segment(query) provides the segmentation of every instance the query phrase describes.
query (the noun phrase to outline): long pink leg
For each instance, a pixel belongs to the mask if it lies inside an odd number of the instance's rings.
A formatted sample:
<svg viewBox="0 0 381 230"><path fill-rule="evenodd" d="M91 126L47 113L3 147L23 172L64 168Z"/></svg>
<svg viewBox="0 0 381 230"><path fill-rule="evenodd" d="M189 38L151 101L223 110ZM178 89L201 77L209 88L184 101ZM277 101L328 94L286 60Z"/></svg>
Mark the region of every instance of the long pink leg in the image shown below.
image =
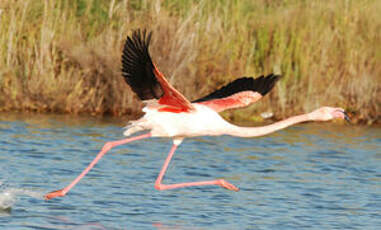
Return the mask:
<svg viewBox="0 0 381 230"><path fill-rule="evenodd" d="M161 183L170 161L174 154L175 150L176 150L178 145L174 144L173 145L167 157L163 166L155 183L155 188L158 190L163 190L179 188L184 187L197 186L214 185L218 185L229 190L238 191L240 189L233 185L222 179L207 181L194 182L182 183L167 185Z"/></svg>
<svg viewBox="0 0 381 230"><path fill-rule="evenodd" d="M116 146L128 143L133 141L138 140L152 136L151 135L151 133L147 133L142 135L116 141L108 142L104 145L102 149L96 157L80 175L75 179L66 187L62 189L55 191L49 193L44 196L46 201L47 200L60 196L65 196L65 194L79 182L94 166L110 149Z"/></svg>

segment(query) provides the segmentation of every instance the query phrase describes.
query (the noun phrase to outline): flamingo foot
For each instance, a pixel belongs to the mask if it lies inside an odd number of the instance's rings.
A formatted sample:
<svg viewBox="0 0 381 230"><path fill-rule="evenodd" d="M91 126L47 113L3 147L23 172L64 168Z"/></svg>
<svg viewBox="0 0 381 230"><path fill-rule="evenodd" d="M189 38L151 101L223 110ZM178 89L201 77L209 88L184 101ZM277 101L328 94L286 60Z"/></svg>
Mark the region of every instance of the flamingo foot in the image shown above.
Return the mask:
<svg viewBox="0 0 381 230"><path fill-rule="evenodd" d="M218 184L222 187L226 189L231 190L237 192L240 190L239 188L222 179L220 180L218 180Z"/></svg>
<svg viewBox="0 0 381 230"><path fill-rule="evenodd" d="M44 196L45 200L49 200L56 197L61 197L65 196L65 192L64 194L63 189L59 189L61 190L54 191L49 193Z"/></svg>

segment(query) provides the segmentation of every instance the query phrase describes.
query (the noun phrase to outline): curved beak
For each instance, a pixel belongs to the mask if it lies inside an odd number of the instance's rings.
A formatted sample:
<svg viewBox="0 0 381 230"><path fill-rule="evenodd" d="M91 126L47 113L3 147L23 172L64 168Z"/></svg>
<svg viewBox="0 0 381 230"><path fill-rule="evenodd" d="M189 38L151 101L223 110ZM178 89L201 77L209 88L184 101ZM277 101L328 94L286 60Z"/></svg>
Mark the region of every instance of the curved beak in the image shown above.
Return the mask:
<svg viewBox="0 0 381 230"><path fill-rule="evenodd" d="M345 120L349 123L350 123L350 119L347 112L343 111L344 117Z"/></svg>

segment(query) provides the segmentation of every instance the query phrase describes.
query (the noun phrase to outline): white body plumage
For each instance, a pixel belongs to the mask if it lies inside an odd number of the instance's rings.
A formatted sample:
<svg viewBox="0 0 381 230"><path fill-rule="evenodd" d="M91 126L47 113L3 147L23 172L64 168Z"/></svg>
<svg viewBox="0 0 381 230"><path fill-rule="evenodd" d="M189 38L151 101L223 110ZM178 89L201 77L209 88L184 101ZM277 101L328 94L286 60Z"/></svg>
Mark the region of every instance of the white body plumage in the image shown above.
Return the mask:
<svg viewBox="0 0 381 230"><path fill-rule="evenodd" d="M129 122L130 124L124 134L124 135L128 136L138 131L149 130L153 137L181 137L204 136L212 136L224 134L224 131L231 129L233 125L224 120L219 114L205 105L194 103L195 111L179 113L167 112L158 111L158 106L147 106L143 108L144 116L138 120Z"/></svg>

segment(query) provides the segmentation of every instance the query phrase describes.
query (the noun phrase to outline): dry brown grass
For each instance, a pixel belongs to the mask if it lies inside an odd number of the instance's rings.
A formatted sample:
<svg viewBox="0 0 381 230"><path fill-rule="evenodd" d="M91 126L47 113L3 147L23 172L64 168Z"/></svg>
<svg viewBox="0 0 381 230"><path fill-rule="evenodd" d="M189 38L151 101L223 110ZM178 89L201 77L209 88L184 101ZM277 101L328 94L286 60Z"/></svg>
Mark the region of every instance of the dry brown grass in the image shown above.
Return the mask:
<svg viewBox="0 0 381 230"><path fill-rule="evenodd" d="M123 81L120 72L120 54L125 37L133 28L149 28L154 34L151 49L153 59L172 84L191 99L204 95L217 87L243 75L254 76L274 72L284 75L275 90L258 104L247 109L224 113L225 117L233 119L259 118L254 115L261 111L271 111L279 119L298 113L306 112L323 105L342 106L354 114L355 121L372 123L380 120L381 92L380 88L381 60L380 44L381 18L381 4L375 0L353 1L215 1L101 1L97 0L89 1L77 0L13 1L0 1L0 111L27 110L44 112L128 115L136 115L142 106Z"/></svg>

